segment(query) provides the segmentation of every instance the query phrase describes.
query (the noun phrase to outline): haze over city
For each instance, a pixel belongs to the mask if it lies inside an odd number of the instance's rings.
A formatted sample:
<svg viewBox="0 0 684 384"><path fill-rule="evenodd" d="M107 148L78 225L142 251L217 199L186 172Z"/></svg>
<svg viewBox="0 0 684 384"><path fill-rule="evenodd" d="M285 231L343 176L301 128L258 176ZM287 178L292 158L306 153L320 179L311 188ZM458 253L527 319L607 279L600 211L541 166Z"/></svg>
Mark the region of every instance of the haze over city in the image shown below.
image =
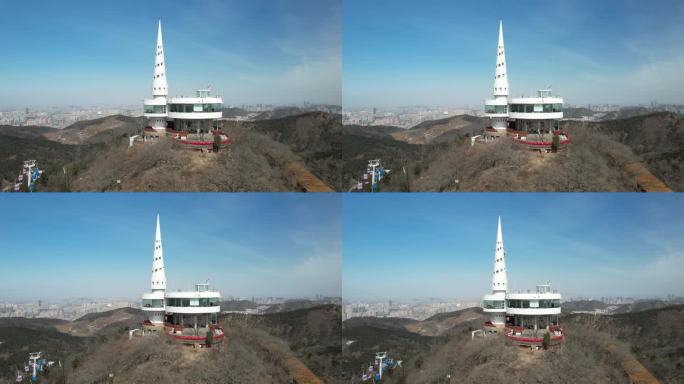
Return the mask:
<svg viewBox="0 0 684 384"><path fill-rule="evenodd" d="M0 38L5 54L0 64L0 108L77 104L82 105L136 105L151 92L157 20L161 19L164 30L164 41L171 95L189 95L196 89L208 86L223 97L226 105L261 103L268 104L298 104L306 101L315 103L340 104L340 3L336 1L275 1L271 2L213 1L190 3L178 1L152 1L143 3L127 0L107 3L80 1L68 5L46 2L37 7L32 3L6 3L0 16Z"/></svg>
<svg viewBox="0 0 684 384"><path fill-rule="evenodd" d="M404 300L433 297L440 298L476 299L490 289L496 234L497 217L501 214L510 290L526 290L548 281L566 297L628 296L638 298L684 294L678 275L684 266L684 240L680 234L684 221L681 216L682 202L676 195L564 194L512 194L479 193L454 195L430 194L421 199L408 195L391 194L372 199L350 195L343 200L343 299L348 300Z"/></svg>
<svg viewBox="0 0 684 384"><path fill-rule="evenodd" d="M684 82L680 70L684 64L680 40L684 32L684 3L672 0L657 0L646 5L636 1L534 1L515 3L502 1L474 2L432 1L428 3L345 0L343 16L344 108L419 105L478 105L491 95L499 19L503 20L511 95L533 95L537 90L550 86L570 104L612 104L631 105L657 103L684 104L681 92Z"/></svg>
<svg viewBox="0 0 684 384"><path fill-rule="evenodd" d="M149 289L156 220L159 211L166 272L170 290L190 289L194 283L207 281L227 297L269 296L289 298L340 295L340 202L335 195L274 194L141 194L84 194L75 199L63 194L43 195L39 200L28 197L0 198L6 216L0 225L0 235L3 244L2 259L3 278L0 282L0 300L56 300L79 297L139 298L140 293Z"/></svg>

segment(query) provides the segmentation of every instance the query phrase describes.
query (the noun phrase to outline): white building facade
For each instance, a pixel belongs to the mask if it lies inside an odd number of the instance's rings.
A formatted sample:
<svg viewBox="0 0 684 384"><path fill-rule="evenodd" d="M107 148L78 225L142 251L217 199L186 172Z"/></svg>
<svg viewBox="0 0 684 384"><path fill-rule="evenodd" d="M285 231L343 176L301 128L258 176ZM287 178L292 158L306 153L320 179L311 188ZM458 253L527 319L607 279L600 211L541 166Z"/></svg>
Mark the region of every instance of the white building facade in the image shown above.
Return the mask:
<svg viewBox="0 0 684 384"><path fill-rule="evenodd" d="M194 97L168 97L168 83L166 73L166 66L163 43L161 21L158 22L157 41L155 53L155 65L153 74L152 93L152 99L144 99L144 116L149 119L150 127L159 133L166 132L167 126L174 131L193 132L210 132L219 128L219 121L222 117L223 102L221 97L212 96L209 89L197 90Z"/></svg>
<svg viewBox="0 0 684 384"><path fill-rule="evenodd" d="M560 130L560 121L563 117L563 98L552 96L550 89L539 90L536 97L519 97L509 98L509 87L506 56L504 47L503 24L501 20L499 31L493 93L493 99L485 100L485 115L490 118L491 127L488 131L496 136L506 135L509 130L522 137L526 137L525 132L541 134L552 134Z"/></svg>
<svg viewBox="0 0 684 384"><path fill-rule="evenodd" d="M497 234L494 267L492 281L492 293L484 295L482 304L483 312L489 314L487 326L492 328L507 329L507 336L515 337L520 336L528 329L535 335L541 330L546 330L554 332L554 336L558 340L562 339L561 331L558 327L561 310L561 294L556 291L552 291L550 284L537 285L536 291L510 291L508 285L506 266L506 254L503 241L501 221L499 216Z"/></svg>
<svg viewBox="0 0 684 384"><path fill-rule="evenodd" d="M207 330L214 332L215 336L222 337L224 332L218 327L218 315L220 311L221 292L210 289L207 283L196 284L193 290L181 291L167 291L166 286L166 277L164 267L164 259L159 215L157 215L156 229L151 276L151 291L142 295L142 304L141 308L145 314L144 324L153 327L164 327L167 332L178 339L192 341L205 339Z"/></svg>

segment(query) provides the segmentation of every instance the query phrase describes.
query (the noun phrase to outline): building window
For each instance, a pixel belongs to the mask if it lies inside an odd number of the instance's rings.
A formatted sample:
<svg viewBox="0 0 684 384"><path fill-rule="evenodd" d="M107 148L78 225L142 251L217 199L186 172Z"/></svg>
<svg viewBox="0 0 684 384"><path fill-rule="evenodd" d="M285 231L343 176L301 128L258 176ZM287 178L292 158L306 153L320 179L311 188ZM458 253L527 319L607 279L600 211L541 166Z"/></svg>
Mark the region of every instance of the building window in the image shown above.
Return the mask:
<svg viewBox="0 0 684 384"><path fill-rule="evenodd" d="M507 106L505 105L485 105L485 112L491 114L503 114L507 113Z"/></svg>
<svg viewBox="0 0 684 384"><path fill-rule="evenodd" d="M160 308L164 307L164 300L162 299L143 299L142 302L143 307L148 308Z"/></svg>
<svg viewBox="0 0 684 384"><path fill-rule="evenodd" d="M153 114L161 114L166 113L166 105L145 105L144 108L144 113ZM159 246L157 246L156 249L159 249Z"/></svg>
<svg viewBox="0 0 684 384"><path fill-rule="evenodd" d="M504 309L504 301L502 300L484 300L483 303L483 308L488 309Z"/></svg>

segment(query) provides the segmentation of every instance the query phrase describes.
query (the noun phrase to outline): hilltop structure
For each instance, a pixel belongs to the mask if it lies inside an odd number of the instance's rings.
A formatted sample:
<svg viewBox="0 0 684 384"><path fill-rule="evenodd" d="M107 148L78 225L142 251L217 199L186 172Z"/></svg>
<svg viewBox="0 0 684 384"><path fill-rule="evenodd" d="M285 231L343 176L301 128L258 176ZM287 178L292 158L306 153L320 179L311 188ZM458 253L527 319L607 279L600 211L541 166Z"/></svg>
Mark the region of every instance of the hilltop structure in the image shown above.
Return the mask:
<svg viewBox="0 0 684 384"><path fill-rule="evenodd" d="M511 340L521 344L542 345L544 333L549 333L549 342L556 343L562 341L564 337L559 322L559 318L561 311L561 294L556 291L552 291L550 284L536 285L536 292L524 291L509 292L506 265L506 254L503 241L501 221L499 216L498 224L493 275L492 280L492 293L484 295L482 307L484 312L489 314L489 320L484 324L487 330L497 332L502 331Z"/></svg>
<svg viewBox="0 0 684 384"><path fill-rule="evenodd" d="M485 101L485 115L490 118L491 126L485 129L485 140L509 135L515 141L533 149L552 149L555 145L559 147L565 145L569 142L568 136L560 130L560 121L563 117L563 98L553 96L550 89L539 90L536 97L525 97L509 98L509 86L503 32L503 23L500 21L493 91L494 98ZM554 136L558 136L556 143L554 143Z"/></svg>
<svg viewBox="0 0 684 384"><path fill-rule="evenodd" d="M142 309L145 314L144 328L158 331L163 329L166 334L175 339L185 343L202 344L206 341L208 332L212 334L212 338L214 342L220 341L224 335L223 329L218 325L218 318L221 296L220 292L209 289L209 284L203 283L195 284L195 290L167 292L167 287L159 215L157 215L156 229L151 276L151 291L142 295Z"/></svg>
<svg viewBox="0 0 684 384"><path fill-rule="evenodd" d="M496 244L494 268L492 280L492 293L484 296L483 307L484 312L490 313L490 322L496 326L503 326L506 321L506 311L505 302L508 289L508 283L507 279L505 253L502 236L501 221L499 216L498 224Z"/></svg>
<svg viewBox="0 0 684 384"><path fill-rule="evenodd" d="M150 125L145 128L145 137L154 138L170 136L178 140L183 144L193 149L204 150L214 149L216 142L223 144L229 144L231 140L220 131L220 122L222 118L223 103L222 98L212 96L209 89L197 89L195 97L168 97L168 85L162 33L161 20L158 25L152 88L152 99L144 99L144 116L148 118ZM215 139L211 136L219 136L219 139Z"/></svg>

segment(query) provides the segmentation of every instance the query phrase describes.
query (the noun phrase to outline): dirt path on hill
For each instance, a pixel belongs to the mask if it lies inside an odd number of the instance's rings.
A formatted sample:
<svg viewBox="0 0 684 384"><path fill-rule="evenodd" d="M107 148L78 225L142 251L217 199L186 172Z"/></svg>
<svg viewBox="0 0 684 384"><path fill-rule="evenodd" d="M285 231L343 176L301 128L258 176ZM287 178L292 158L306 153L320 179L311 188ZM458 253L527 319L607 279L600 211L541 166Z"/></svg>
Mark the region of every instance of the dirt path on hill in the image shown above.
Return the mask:
<svg viewBox="0 0 684 384"><path fill-rule="evenodd" d="M324 182L313 174L300 162L291 161L285 165L286 173L294 178L298 186L307 192L334 192L334 190Z"/></svg>
<svg viewBox="0 0 684 384"><path fill-rule="evenodd" d="M297 384L322 384L323 382L307 367L297 358L293 356L288 356L285 361L285 368L290 374Z"/></svg>
<svg viewBox="0 0 684 384"><path fill-rule="evenodd" d="M632 384L660 384L660 381L642 364L638 361L634 355L630 354L628 359L621 362L623 368L628 375Z"/></svg>
<svg viewBox="0 0 684 384"><path fill-rule="evenodd" d="M637 190L645 192L673 192L670 188L654 175L644 166L642 164L635 162L631 162L626 165L627 171L635 175L635 179Z"/></svg>
<svg viewBox="0 0 684 384"><path fill-rule="evenodd" d="M636 190L643 192L673 192L671 188L670 188L652 173L642 164L634 160L628 159L626 161L625 170L633 176ZM608 155L613 161L621 162L625 160L624 158L617 158L616 156Z"/></svg>

